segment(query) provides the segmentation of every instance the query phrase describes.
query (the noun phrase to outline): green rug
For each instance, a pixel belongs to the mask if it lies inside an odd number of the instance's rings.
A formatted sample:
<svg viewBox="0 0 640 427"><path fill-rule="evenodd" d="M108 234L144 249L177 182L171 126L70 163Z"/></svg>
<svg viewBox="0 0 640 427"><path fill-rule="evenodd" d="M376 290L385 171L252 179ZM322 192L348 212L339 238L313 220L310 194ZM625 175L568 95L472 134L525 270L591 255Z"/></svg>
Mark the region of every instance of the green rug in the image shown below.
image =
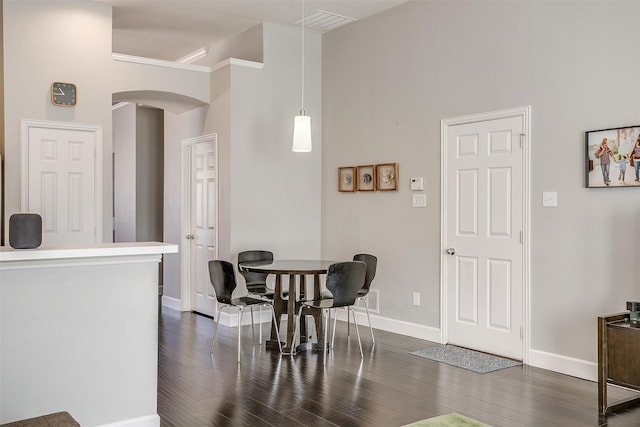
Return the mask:
<svg viewBox="0 0 640 427"><path fill-rule="evenodd" d="M408 424L402 427L491 427L486 424L479 422L456 413L452 413L435 417Z"/></svg>

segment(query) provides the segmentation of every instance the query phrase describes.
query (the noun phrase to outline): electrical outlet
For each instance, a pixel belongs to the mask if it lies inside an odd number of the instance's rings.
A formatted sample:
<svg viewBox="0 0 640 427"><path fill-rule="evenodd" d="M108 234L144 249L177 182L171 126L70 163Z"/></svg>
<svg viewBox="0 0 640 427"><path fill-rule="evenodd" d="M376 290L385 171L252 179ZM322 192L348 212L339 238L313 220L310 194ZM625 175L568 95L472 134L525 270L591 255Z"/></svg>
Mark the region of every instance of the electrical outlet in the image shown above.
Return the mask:
<svg viewBox="0 0 640 427"><path fill-rule="evenodd" d="M413 292L413 305L416 306L420 306L420 293L418 292Z"/></svg>

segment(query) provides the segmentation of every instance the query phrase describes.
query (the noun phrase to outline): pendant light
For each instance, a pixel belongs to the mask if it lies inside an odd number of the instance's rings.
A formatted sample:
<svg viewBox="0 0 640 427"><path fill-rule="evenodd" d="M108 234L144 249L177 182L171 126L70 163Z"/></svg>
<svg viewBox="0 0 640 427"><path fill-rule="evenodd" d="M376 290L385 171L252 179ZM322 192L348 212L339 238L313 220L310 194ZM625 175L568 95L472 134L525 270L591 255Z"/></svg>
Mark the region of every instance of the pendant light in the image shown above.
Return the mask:
<svg viewBox="0 0 640 427"><path fill-rule="evenodd" d="M294 126L292 150L294 152L312 152L311 127L311 118L305 114L304 105L304 77L305 72L304 61L305 57L304 53L305 47L304 39L305 31L305 0L302 0L302 20L301 29L302 51L302 67L301 106L300 114L294 118Z"/></svg>

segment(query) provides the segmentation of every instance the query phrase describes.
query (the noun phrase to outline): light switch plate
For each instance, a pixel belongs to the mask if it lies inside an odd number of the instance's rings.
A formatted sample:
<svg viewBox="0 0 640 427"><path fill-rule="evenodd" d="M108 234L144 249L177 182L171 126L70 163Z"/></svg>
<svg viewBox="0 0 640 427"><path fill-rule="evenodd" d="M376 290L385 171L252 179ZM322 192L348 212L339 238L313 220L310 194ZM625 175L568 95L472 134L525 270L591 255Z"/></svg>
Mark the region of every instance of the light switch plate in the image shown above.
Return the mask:
<svg viewBox="0 0 640 427"><path fill-rule="evenodd" d="M414 208L419 207L426 207L426 194L422 193L423 194L413 194L412 196L413 200L413 204L412 205Z"/></svg>
<svg viewBox="0 0 640 427"><path fill-rule="evenodd" d="M543 192L542 200L543 204L543 207L557 207L557 192Z"/></svg>

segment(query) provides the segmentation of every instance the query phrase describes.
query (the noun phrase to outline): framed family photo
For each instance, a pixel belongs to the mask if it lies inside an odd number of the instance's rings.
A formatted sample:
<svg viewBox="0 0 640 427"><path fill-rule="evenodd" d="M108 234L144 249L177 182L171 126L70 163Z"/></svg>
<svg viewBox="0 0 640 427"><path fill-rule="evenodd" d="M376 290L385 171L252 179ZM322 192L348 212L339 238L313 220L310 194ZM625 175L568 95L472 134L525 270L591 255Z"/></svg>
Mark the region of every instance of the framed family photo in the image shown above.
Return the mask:
<svg viewBox="0 0 640 427"><path fill-rule="evenodd" d="M639 176L640 170L640 125L633 126L596 130L585 132L585 146L586 160L585 169L586 175L585 184L587 188L615 188L640 186Z"/></svg>

